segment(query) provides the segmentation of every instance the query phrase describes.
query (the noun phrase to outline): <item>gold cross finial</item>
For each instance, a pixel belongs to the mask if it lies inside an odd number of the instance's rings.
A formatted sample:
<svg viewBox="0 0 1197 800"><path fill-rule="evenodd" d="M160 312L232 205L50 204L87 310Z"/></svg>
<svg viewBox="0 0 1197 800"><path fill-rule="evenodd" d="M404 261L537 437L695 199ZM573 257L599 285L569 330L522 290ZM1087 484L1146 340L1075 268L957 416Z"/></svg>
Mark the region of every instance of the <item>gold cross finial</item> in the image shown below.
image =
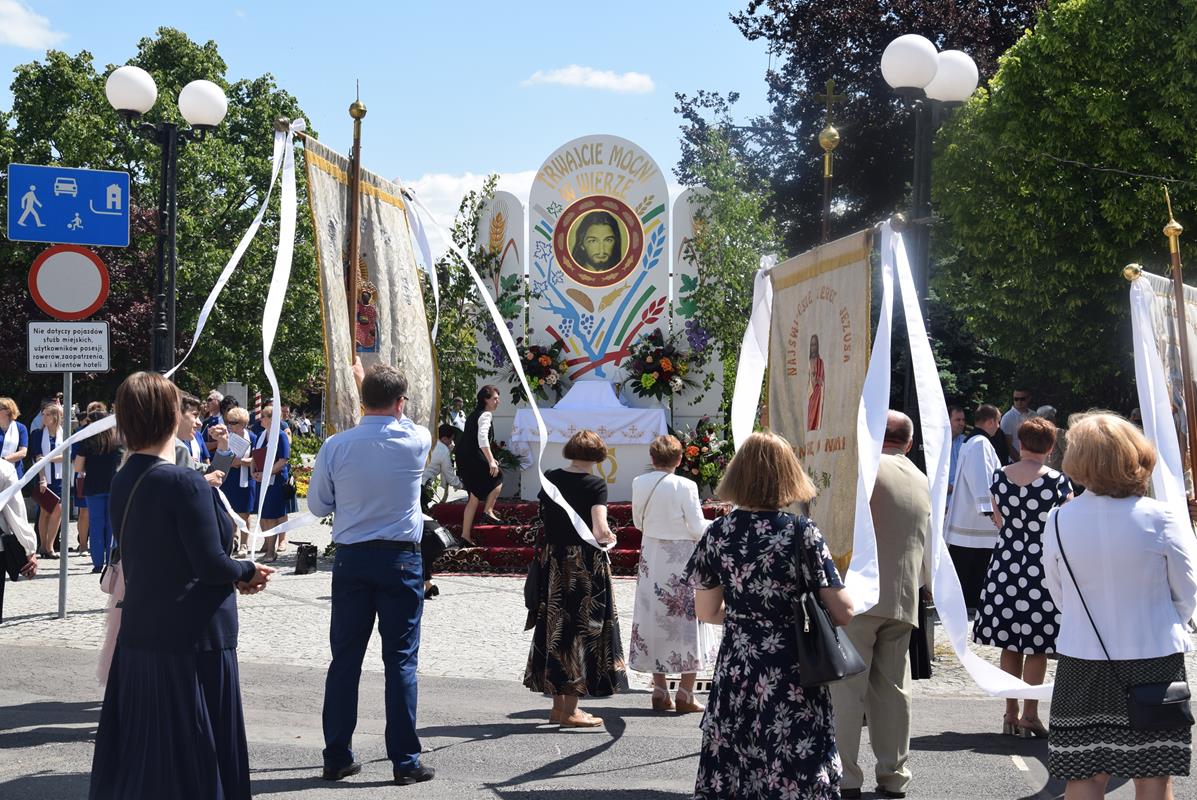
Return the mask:
<svg viewBox="0 0 1197 800"><path fill-rule="evenodd" d="M815 95L816 100L826 105L826 125L831 125L834 114L834 106L841 103L845 102L847 98L845 95L839 95L835 94L835 79L829 79L825 85L825 93Z"/></svg>

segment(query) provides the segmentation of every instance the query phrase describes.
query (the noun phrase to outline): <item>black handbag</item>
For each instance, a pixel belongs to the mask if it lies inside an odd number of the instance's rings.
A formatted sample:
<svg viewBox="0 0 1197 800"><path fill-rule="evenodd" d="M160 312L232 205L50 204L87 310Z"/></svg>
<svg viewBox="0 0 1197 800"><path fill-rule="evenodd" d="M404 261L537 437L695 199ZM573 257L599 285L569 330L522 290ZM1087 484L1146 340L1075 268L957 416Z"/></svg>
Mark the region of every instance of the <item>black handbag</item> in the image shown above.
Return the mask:
<svg viewBox="0 0 1197 800"><path fill-rule="evenodd" d="M425 564L430 566L445 553L459 549L464 546L464 542L460 540L444 527L434 520L428 519L424 520L421 544L421 553Z"/></svg>
<svg viewBox="0 0 1197 800"><path fill-rule="evenodd" d="M1088 618L1114 676L1115 682L1122 686L1127 696L1127 711L1131 729L1139 731L1165 731L1182 729L1194 726L1190 690L1185 681L1147 683L1127 686L1121 679L1090 613L1062 545L1059 529L1059 510L1055 517L1055 533L1061 556Z"/></svg>
<svg viewBox="0 0 1197 800"><path fill-rule="evenodd" d="M865 671L865 662L845 635L841 637L819 595L819 587L814 578L817 573L813 550L805 545L800 529L796 525L794 563L796 577L801 587L800 593L793 603L799 674L799 685L805 688L817 687L855 675Z"/></svg>
<svg viewBox="0 0 1197 800"><path fill-rule="evenodd" d="M0 536L3 548L3 568L7 573L10 579L15 582L19 579L21 571L26 565L28 561L28 555L14 533L4 533Z"/></svg>

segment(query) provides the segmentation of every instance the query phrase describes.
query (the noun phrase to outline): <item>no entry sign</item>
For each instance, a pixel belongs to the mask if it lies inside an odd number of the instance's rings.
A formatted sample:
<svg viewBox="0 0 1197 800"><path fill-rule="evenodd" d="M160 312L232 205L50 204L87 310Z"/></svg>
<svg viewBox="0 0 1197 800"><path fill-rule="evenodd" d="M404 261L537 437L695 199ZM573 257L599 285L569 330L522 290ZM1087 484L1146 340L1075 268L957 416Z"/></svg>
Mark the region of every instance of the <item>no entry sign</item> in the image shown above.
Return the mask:
<svg viewBox="0 0 1197 800"><path fill-rule="evenodd" d="M73 321L85 319L97 311L106 300L109 290L109 274L103 262L92 250L76 245L57 245L42 252L34 261L29 274L29 289L35 302L45 313L58 320Z"/></svg>

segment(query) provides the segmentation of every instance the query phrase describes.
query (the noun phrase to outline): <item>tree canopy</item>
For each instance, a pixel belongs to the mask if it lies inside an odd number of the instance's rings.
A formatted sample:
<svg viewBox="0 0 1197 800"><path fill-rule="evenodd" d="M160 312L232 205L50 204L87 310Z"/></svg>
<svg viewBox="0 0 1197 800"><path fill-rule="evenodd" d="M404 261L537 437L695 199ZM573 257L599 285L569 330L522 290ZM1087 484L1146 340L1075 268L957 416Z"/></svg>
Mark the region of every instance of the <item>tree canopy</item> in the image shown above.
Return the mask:
<svg viewBox="0 0 1197 800"><path fill-rule="evenodd" d="M18 66L12 83L13 109L0 112L0 164L16 162L129 171L131 178L133 229L129 248L99 250L113 276L110 298L94 319L108 320L113 334L112 374L79 378L82 399L109 399L122 376L148 365L160 155L156 146L134 135L107 102L103 85L114 64L97 70L89 51L72 54L50 49L42 60ZM198 44L176 29L160 28L154 37L143 38L130 62L149 71L158 85L158 100L145 119L183 123L175 102L182 86L201 77L218 83L228 96L228 114L222 125L203 141L182 146L178 166L178 244L177 357L190 341L202 303L259 206L268 185L274 119L302 116L296 98L278 88L272 76L232 80L214 42ZM278 195L276 190L264 225L223 293L199 347L175 379L183 389L199 392L230 379L262 387L260 321L277 241ZM272 359L286 395L296 397L321 379L322 339L311 222L300 170L300 209L293 272ZM56 377L25 373L25 320L44 317L28 297L26 275L40 245L0 241L0 289L9 300L0 312L0 372L6 375L6 392L25 396L28 402L47 393Z"/></svg>
<svg viewBox="0 0 1197 800"><path fill-rule="evenodd" d="M770 207L790 254L804 251L819 241L822 200L822 152L816 140L825 123L825 105L818 98L829 78L836 80L836 92L847 96L834 115L843 140L836 152L837 217L833 222L833 236L843 235L870 225L900 207L910 175L912 123L880 72L881 53L891 40L904 33L921 33L941 48L961 49L974 57L983 80L995 71L998 56L1022 35L1045 0L856 0L832 4L823 0L750 0L745 9L730 18L747 39L767 42L771 65L765 76L771 113L745 121L734 119L736 93L724 96L706 91L676 96L683 121L682 159L676 172L684 183L691 183L708 141L707 133L713 126L727 131L732 148L760 178L767 180L773 193Z"/></svg>
<svg viewBox="0 0 1197 800"><path fill-rule="evenodd" d="M1167 220L1161 179L1170 180L1176 217L1183 222L1197 220L1197 166L1191 132L1197 128L1197 21L1187 4L1155 5L1149 14L1134 0L1073 0L1050 3L1034 29L1006 53L993 80L941 132L935 165L934 204L944 221L933 237L938 253L937 286L970 330L987 335L996 354L1019 364L1021 381L1073 408L1096 405L1128 410L1135 402L1126 281L1119 275L1122 265L1136 260L1153 272L1166 272L1167 246L1160 229Z"/></svg>

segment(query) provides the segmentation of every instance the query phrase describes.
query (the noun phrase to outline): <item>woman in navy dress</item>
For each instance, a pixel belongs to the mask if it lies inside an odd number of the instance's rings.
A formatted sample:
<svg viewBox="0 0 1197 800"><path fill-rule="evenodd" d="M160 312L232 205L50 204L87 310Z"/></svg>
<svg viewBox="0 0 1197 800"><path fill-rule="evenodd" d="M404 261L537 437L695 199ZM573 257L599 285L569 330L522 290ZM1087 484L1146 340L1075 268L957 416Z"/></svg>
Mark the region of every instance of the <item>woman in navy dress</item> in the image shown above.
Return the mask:
<svg viewBox="0 0 1197 800"><path fill-rule="evenodd" d="M265 532L286 521L290 489L289 484L289 471L290 441L288 436L280 430L274 464L266 469L267 475L255 471L253 476L259 483L259 491L264 491L260 487L264 485L266 494L260 515L260 528ZM268 447L270 436L270 428L273 411L272 406L264 406L260 416L263 429L254 449L264 451ZM277 536L266 536L265 541L265 555L262 560L267 563L277 560Z"/></svg>
<svg viewBox="0 0 1197 800"><path fill-rule="evenodd" d="M121 623L104 696L91 771L90 800L125 798L170 798L180 800L248 800L250 793L248 757L236 654L238 627L235 588L247 594L263 589L273 569L228 557L234 525L201 473L173 464L180 395L176 387L157 373L138 372L123 381L116 394L116 411L120 433L131 455L112 481L110 500L126 590Z"/></svg>
<svg viewBox="0 0 1197 800"><path fill-rule="evenodd" d="M251 444L243 459L235 459L221 486L221 490L228 500L233 510L248 524L251 516L256 510L257 482L252 478L253 468L252 452L259 438L248 429L249 414L246 410L238 406L229 408L224 414L225 423L230 432L247 439ZM249 542L241 541L238 547L238 555L244 555Z"/></svg>
<svg viewBox="0 0 1197 800"><path fill-rule="evenodd" d="M732 460L715 494L739 507L707 528L687 567L686 576L696 587L696 610L699 621L724 625L724 633L702 727L703 737L694 797L699 799L750 798L757 800L829 800L840 797L841 763L835 740L835 722L827 687L802 688L798 670L793 603L804 586L816 586L836 625L844 625L852 616L852 605L821 534L811 520L781 510L793 503L812 500L816 491L786 440L772 433L753 433ZM795 574L796 549L810 550L801 557L802 575Z"/></svg>
<svg viewBox="0 0 1197 800"><path fill-rule="evenodd" d="M62 430L63 411L61 406L50 404L42 411L42 426L33 430L30 435L30 453L32 460L36 461L53 450L59 443ZM46 558L55 559L60 557L54 546L59 531L63 504L59 503L52 512L47 514L43 508L38 516L39 555ZM62 498L63 459L61 454L38 474L37 479L40 488L49 491Z"/></svg>
<svg viewBox="0 0 1197 800"><path fill-rule="evenodd" d="M19 479L24 476L24 460L28 452L29 442L29 432L26 426L18 421L20 414L18 406L12 398L6 397L0 397L0 453L0 457L14 465Z"/></svg>

